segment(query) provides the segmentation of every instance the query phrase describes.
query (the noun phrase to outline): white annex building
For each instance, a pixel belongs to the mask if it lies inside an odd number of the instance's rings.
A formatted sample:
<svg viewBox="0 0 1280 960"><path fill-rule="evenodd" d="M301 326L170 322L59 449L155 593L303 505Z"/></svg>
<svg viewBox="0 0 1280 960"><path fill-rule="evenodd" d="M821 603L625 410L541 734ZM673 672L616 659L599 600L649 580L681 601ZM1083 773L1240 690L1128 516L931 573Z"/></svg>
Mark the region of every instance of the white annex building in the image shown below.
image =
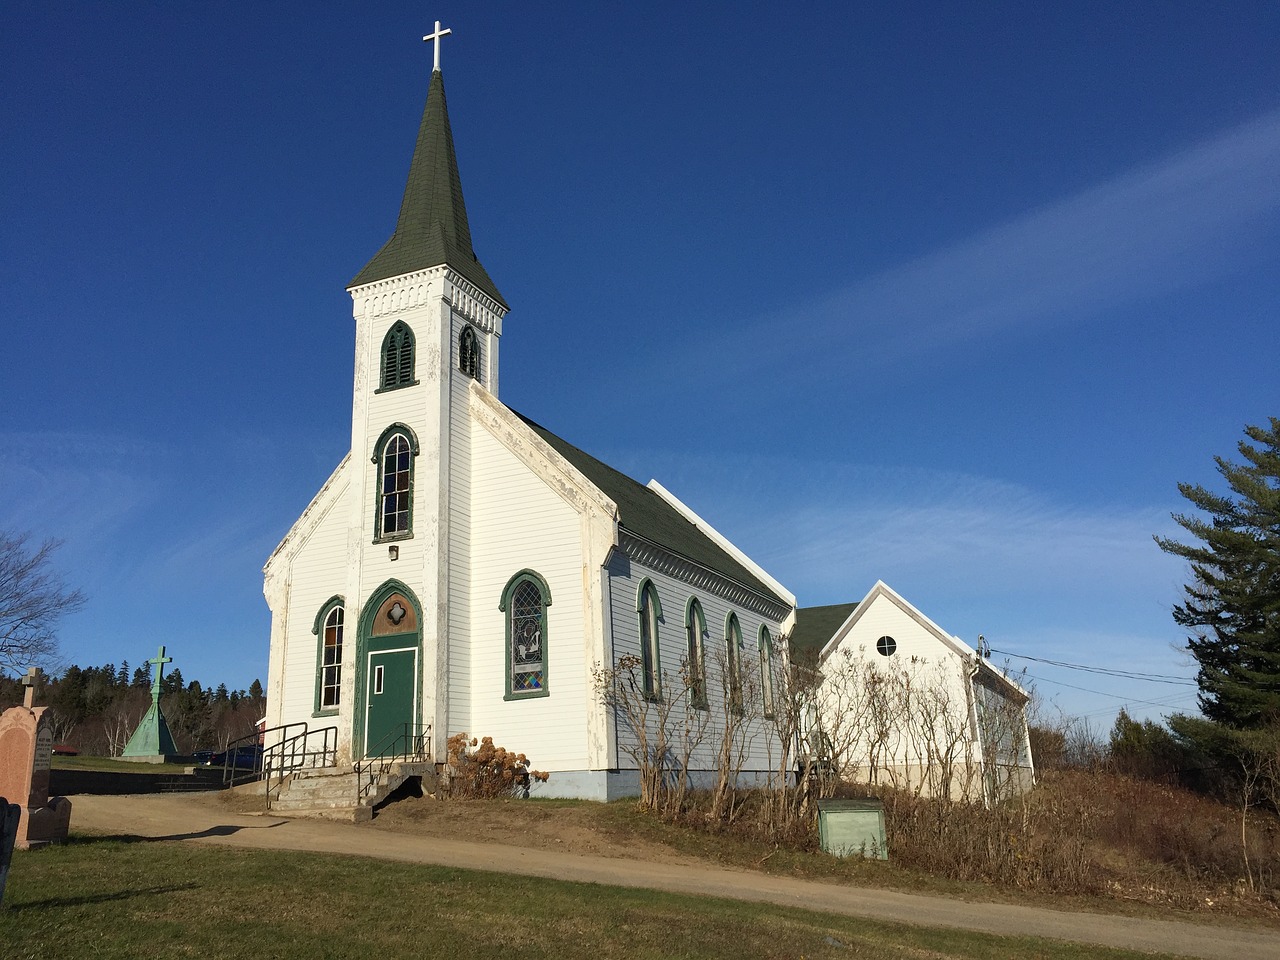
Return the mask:
<svg viewBox="0 0 1280 960"><path fill-rule="evenodd" d="M539 792L604 799L637 791L621 731L593 688L593 667L639 657L650 698L687 662L711 697L748 677L763 699L786 667L778 639L794 625L795 597L656 482L643 486L507 407L499 400L500 346L508 305L473 251L438 62L439 24L436 60L394 234L351 281L355 340L350 450L266 562L264 592L272 614L266 723L336 727L338 763L386 755L410 738L429 736L431 760L444 761L446 738L463 730L524 753L551 777ZM755 720L744 773L767 770L778 749L771 724ZM690 765L714 765L709 754Z"/></svg>
<svg viewBox="0 0 1280 960"><path fill-rule="evenodd" d="M799 609L791 641L793 655L814 670L817 680L805 749L849 779L865 783L885 783L920 794L989 801L1028 789L1034 781L1025 708L1028 698L1026 691L960 638L948 633L886 584L879 580L860 602Z"/></svg>

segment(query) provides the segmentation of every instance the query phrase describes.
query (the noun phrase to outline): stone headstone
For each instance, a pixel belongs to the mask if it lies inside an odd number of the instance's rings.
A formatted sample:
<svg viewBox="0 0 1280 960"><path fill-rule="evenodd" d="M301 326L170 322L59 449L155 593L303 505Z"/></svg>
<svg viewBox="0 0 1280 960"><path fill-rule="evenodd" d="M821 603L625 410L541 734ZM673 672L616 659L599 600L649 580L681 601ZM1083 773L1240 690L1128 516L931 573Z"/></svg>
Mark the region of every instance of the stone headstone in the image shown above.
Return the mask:
<svg viewBox="0 0 1280 960"><path fill-rule="evenodd" d="M2 907L5 888L9 869L20 823L21 809L18 805L9 803L5 797L0 796L0 907Z"/></svg>
<svg viewBox="0 0 1280 960"><path fill-rule="evenodd" d="M49 798L49 789L53 736L46 717L46 707L24 706L10 708L0 715L0 794L19 806L21 810L16 845L20 849L65 840L68 832L71 808L70 801L62 797Z"/></svg>

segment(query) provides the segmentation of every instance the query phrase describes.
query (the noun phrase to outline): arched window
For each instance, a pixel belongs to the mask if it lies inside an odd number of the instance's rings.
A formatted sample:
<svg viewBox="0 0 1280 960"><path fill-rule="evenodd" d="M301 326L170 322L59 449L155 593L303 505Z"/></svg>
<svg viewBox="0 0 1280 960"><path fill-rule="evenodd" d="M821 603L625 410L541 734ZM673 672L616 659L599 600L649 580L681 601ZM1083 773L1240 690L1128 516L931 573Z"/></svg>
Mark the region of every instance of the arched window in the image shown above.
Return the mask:
<svg viewBox="0 0 1280 960"><path fill-rule="evenodd" d="M687 664L687 678L692 706L699 709L708 709L705 677L705 639L706 631L705 618L699 601L691 596L686 611Z"/></svg>
<svg viewBox="0 0 1280 960"><path fill-rule="evenodd" d="M661 670L659 636L659 621L661 617L661 608L656 589L651 581L646 578L641 584L638 595L639 636L643 678L643 694L651 700L660 700L662 695L661 684Z"/></svg>
<svg viewBox="0 0 1280 960"><path fill-rule="evenodd" d="M343 599L339 595L328 600L318 613L312 631L318 636L317 675L314 707L316 715L336 713L340 703L341 673L343 650L345 612Z"/></svg>
<svg viewBox="0 0 1280 960"><path fill-rule="evenodd" d="M775 701L774 678L772 661L773 657L773 643L767 626L761 625L758 637L758 652L760 664L761 684L763 714L766 719L772 719L775 714Z"/></svg>
<svg viewBox="0 0 1280 960"><path fill-rule="evenodd" d="M741 666L743 647L743 639L741 629L736 614L730 612L726 620L725 633L726 657L726 671L727 675L724 680L731 710L741 713L743 708L743 696Z"/></svg>
<svg viewBox="0 0 1280 960"><path fill-rule="evenodd" d="M533 571L524 570L514 576L507 584L501 599L500 608L506 615L506 663L507 687L504 700L548 695L547 607L551 602L551 594L543 578Z"/></svg>
<svg viewBox="0 0 1280 960"><path fill-rule="evenodd" d="M375 539L380 540L406 538L412 535L412 516L413 460L419 451L416 437L409 428L401 424L395 424L384 431L375 448L373 461L377 466L378 485Z"/></svg>
<svg viewBox="0 0 1280 960"><path fill-rule="evenodd" d="M468 325L463 328L459 338L459 369L473 379L479 379L480 357L480 348L477 336L473 328Z"/></svg>
<svg viewBox="0 0 1280 960"><path fill-rule="evenodd" d="M381 357L380 390L389 390L414 384L414 339L411 329L402 321L397 321L389 330L383 341Z"/></svg>

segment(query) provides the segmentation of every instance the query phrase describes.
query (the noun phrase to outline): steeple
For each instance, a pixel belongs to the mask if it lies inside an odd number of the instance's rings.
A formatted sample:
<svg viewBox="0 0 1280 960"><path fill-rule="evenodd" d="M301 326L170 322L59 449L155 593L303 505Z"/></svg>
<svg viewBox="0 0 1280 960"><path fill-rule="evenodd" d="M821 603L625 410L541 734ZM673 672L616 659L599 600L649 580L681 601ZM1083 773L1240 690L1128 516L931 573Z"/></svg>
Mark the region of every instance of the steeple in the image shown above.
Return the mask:
<svg viewBox="0 0 1280 960"><path fill-rule="evenodd" d="M392 236L348 286L354 287L440 265L448 265L506 309L508 305L474 254L449 122L442 74L437 67L432 74L426 103L396 227Z"/></svg>

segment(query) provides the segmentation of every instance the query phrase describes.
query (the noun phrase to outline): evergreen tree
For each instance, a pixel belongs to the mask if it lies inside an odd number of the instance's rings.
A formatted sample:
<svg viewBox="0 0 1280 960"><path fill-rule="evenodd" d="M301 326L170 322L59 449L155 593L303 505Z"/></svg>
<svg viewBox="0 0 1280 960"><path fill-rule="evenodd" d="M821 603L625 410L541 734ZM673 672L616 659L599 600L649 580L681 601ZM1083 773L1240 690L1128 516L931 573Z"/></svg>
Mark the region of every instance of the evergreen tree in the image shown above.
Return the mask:
<svg viewBox="0 0 1280 960"><path fill-rule="evenodd" d="M261 698L263 695L263 689L259 679L255 679L251 684L248 691L249 697L255 699Z"/></svg>
<svg viewBox="0 0 1280 960"><path fill-rule="evenodd" d="M128 661L124 660L121 664L118 670L116 681L116 685L120 687L125 687L129 685L130 673Z"/></svg>
<svg viewBox="0 0 1280 960"><path fill-rule="evenodd" d="M1176 623L1190 630L1188 648L1197 661L1200 708L1206 717L1233 727L1255 728L1280 719L1280 418L1272 417L1269 427L1246 426L1247 438L1237 444L1243 464L1215 456L1216 467L1232 492L1221 496L1197 484L1179 483L1179 492L1207 518L1174 513L1174 520L1201 542L1188 544L1156 536L1160 548L1190 561L1193 581L1184 587L1185 600L1172 611Z"/></svg>
<svg viewBox="0 0 1280 960"><path fill-rule="evenodd" d="M149 669L138 667L133 671L132 680L132 686L136 688L144 688L150 686L150 682Z"/></svg>

